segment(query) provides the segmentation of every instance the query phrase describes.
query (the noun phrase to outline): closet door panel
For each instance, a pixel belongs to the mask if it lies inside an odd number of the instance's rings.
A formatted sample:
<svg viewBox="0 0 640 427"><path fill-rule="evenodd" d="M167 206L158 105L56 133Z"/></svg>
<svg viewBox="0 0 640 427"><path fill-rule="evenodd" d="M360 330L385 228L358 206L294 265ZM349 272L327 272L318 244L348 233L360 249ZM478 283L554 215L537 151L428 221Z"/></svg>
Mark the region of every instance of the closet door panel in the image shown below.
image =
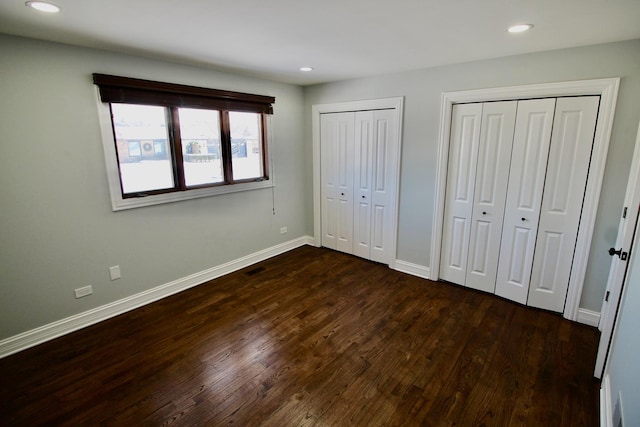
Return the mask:
<svg viewBox="0 0 640 427"><path fill-rule="evenodd" d="M352 238L353 230L353 208L351 201L344 198L338 198L337 219L337 250L344 252L351 253L353 252L353 242Z"/></svg>
<svg viewBox="0 0 640 427"><path fill-rule="evenodd" d="M354 113L332 113L321 115L321 141L322 223L322 245L330 248L349 253L353 253L353 199Z"/></svg>
<svg viewBox="0 0 640 427"><path fill-rule="evenodd" d="M555 103L556 99L540 99L536 100L519 101L518 105L507 194L496 285L496 294L523 304L526 303L532 267L547 163Z"/></svg>
<svg viewBox="0 0 640 427"><path fill-rule="evenodd" d="M390 210L392 205L391 201L394 196L396 183L394 178L397 174L396 167L398 160L397 124L392 110L378 110L373 112L373 137L372 162L373 168L372 175L371 200L372 211L371 244L370 259L377 262L389 263L391 259L390 237L392 228L396 225L391 222L392 216Z"/></svg>
<svg viewBox="0 0 640 427"><path fill-rule="evenodd" d="M493 293L495 288L499 252L506 196L517 103L516 101L484 103L482 114L482 125L479 145L472 217L466 285L472 288Z"/></svg>
<svg viewBox="0 0 640 427"><path fill-rule="evenodd" d="M506 270L506 274L505 278L507 283L522 287L527 286L530 274L530 269L528 265L527 259L531 257L531 244L534 240L535 230L528 227L520 227L516 226L510 234L511 240L507 242L507 247L511 249L508 257L509 261L508 268L505 263Z"/></svg>
<svg viewBox="0 0 640 427"><path fill-rule="evenodd" d="M355 120L354 197L354 255L369 259L371 248L371 202L373 171L374 129L374 115L372 111L356 112Z"/></svg>
<svg viewBox="0 0 640 427"><path fill-rule="evenodd" d="M349 253L353 253L353 174L354 152L354 113L339 113L337 121L337 164L338 204L337 221L338 225L337 240L337 250Z"/></svg>
<svg viewBox="0 0 640 427"><path fill-rule="evenodd" d="M443 238L440 271L440 277L445 280L462 285L466 283L466 274L470 235L479 140L483 104L462 104L453 106L447 181L446 188Z"/></svg>
<svg viewBox="0 0 640 427"><path fill-rule="evenodd" d="M387 239L385 235L385 224L388 223L386 216L386 206L376 205L372 212L373 217L372 222L372 237L371 235L372 246L371 259L380 262L387 262L388 260L384 255Z"/></svg>
<svg viewBox="0 0 640 427"><path fill-rule="evenodd" d="M337 157L337 114L321 114L321 209L322 231L321 242L322 246L333 249L337 249L337 237L338 187L336 179L337 175L337 165L335 161Z"/></svg>
<svg viewBox="0 0 640 427"><path fill-rule="evenodd" d="M528 305L559 312L563 311L571 269L586 183L596 124L599 102L599 96L558 98L555 114L544 193L541 208L540 221L528 300Z"/></svg>

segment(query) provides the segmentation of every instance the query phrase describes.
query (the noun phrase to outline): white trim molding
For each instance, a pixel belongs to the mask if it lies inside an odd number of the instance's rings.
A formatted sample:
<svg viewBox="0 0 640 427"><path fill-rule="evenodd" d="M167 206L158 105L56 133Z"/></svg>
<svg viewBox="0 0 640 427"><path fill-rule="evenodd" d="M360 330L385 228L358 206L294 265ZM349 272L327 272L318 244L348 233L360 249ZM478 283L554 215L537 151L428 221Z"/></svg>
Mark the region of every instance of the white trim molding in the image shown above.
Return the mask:
<svg viewBox="0 0 640 427"><path fill-rule="evenodd" d="M405 273L425 279L429 280L431 276L430 268L426 266L416 264L400 260L396 260L390 267L395 270L401 272Z"/></svg>
<svg viewBox="0 0 640 427"><path fill-rule="evenodd" d="M600 313L595 311L590 310L583 308L579 308L578 311L576 321L580 323L585 324L597 328L599 324L600 320Z"/></svg>
<svg viewBox="0 0 640 427"><path fill-rule="evenodd" d="M397 246L398 211L399 207L400 165L402 150L403 109L404 97L387 98L324 104L317 104L312 106L313 167L313 190L314 212L314 237L317 246L321 246L321 181L320 170L321 166L320 121L321 114L328 113L390 109L395 110L397 127L398 148L397 165L395 165L397 175L393 199L394 205L391 214L390 224L394 224L390 232L390 267L395 258Z"/></svg>
<svg viewBox="0 0 640 427"><path fill-rule="evenodd" d="M265 249L212 268L193 274L122 299L40 327L0 341L0 359L7 356L56 338L143 306L233 272L302 246L312 244L313 240L310 236L305 236Z"/></svg>
<svg viewBox="0 0 640 427"><path fill-rule="evenodd" d="M464 103L553 97L595 95L600 96L600 106L597 124L582 213L564 312L564 317L574 321L578 319L579 304L582 293L593 233L613 122L620 80L619 78L589 80L539 84L498 88L451 92L442 93L439 139L434 200L435 211L433 215L430 266L432 280L437 280L439 276L440 256L441 245L450 133L451 112L454 104Z"/></svg>
<svg viewBox="0 0 640 427"><path fill-rule="evenodd" d="M610 383L610 379L609 374L605 375L601 384L600 395L600 427L613 427L613 415L611 394Z"/></svg>

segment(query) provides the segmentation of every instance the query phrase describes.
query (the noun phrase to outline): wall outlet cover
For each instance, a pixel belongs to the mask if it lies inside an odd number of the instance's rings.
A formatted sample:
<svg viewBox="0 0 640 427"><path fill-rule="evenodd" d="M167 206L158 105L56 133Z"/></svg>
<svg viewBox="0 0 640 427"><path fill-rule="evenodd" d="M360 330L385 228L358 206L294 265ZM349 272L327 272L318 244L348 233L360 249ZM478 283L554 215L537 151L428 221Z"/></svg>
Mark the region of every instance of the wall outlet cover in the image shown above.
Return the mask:
<svg viewBox="0 0 640 427"><path fill-rule="evenodd" d="M117 265L109 268L110 278L113 281L121 278L121 274L120 267Z"/></svg>
<svg viewBox="0 0 640 427"><path fill-rule="evenodd" d="M74 291L76 299L84 297L92 294L93 292L92 286L86 286L84 287L75 289Z"/></svg>

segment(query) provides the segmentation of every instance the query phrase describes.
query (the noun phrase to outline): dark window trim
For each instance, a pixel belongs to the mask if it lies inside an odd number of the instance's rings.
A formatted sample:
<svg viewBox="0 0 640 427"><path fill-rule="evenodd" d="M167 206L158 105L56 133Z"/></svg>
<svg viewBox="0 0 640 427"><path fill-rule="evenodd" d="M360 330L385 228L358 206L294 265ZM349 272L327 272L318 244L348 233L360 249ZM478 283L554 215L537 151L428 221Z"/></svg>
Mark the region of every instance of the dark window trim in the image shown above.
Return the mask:
<svg viewBox="0 0 640 427"><path fill-rule="evenodd" d="M276 101L274 97L206 88L117 76L93 73L93 81L99 88L102 102L109 103L123 103L161 105L183 107L201 107L222 110L253 112L267 114L273 114L272 104Z"/></svg>
<svg viewBox="0 0 640 427"><path fill-rule="evenodd" d="M170 188L151 190L143 192L125 193L120 179L121 195L123 199L144 197L155 195L214 187L269 180L269 171L267 135L267 114L273 114L272 103L276 102L274 97L175 84L94 73L93 80L98 87L101 101L110 105L116 103L139 104L166 107L169 147L173 161L174 186ZM185 180L178 110L180 107L219 110L221 130L221 153L224 177L223 182L187 186ZM262 177L234 180L233 176L229 116L229 111L248 112L260 114L260 141L262 156ZM116 142L115 129L112 119L112 129L115 143ZM120 171L120 163L118 159L118 168Z"/></svg>

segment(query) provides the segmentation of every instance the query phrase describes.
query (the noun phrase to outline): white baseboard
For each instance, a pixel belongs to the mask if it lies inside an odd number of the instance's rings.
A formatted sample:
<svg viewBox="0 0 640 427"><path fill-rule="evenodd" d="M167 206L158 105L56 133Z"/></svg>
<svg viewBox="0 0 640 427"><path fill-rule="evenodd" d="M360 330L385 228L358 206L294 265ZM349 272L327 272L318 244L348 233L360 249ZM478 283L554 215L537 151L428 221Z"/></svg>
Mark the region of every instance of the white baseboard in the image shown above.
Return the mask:
<svg viewBox="0 0 640 427"><path fill-rule="evenodd" d="M2 358L67 334L132 310L230 273L304 245L317 246L316 240L311 236L304 236L299 238L277 245L229 262L176 280L108 304L51 323L5 339L0 341L0 358ZM430 268L425 266L399 260L395 260L389 267L398 271L422 278L430 280ZM581 308L578 312L577 322L597 327L600 319L600 313Z"/></svg>
<svg viewBox="0 0 640 427"><path fill-rule="evenodd" d="M579 307L577 316L576 321L580 323L595 327L598 327L600 320L600 314L601 313Z"/></svg>
<svg viewBox="0 0 640 427"><path fill-rule="evenodd" d="M392 269L409 274L426 279L430 279L430 268L428 267L400 260L395 260L390 266Z"/></svg>
<svg viewBox="0 0 640 427"><path fill-rule="evenodd" d="M0 341L0 358L2 358L45 342L140 307L214 279L307 244L313 244L314 240L311 236L304 236L254 253L229 262L159 286L125 298L90 310L37 328Z"/></svg>

